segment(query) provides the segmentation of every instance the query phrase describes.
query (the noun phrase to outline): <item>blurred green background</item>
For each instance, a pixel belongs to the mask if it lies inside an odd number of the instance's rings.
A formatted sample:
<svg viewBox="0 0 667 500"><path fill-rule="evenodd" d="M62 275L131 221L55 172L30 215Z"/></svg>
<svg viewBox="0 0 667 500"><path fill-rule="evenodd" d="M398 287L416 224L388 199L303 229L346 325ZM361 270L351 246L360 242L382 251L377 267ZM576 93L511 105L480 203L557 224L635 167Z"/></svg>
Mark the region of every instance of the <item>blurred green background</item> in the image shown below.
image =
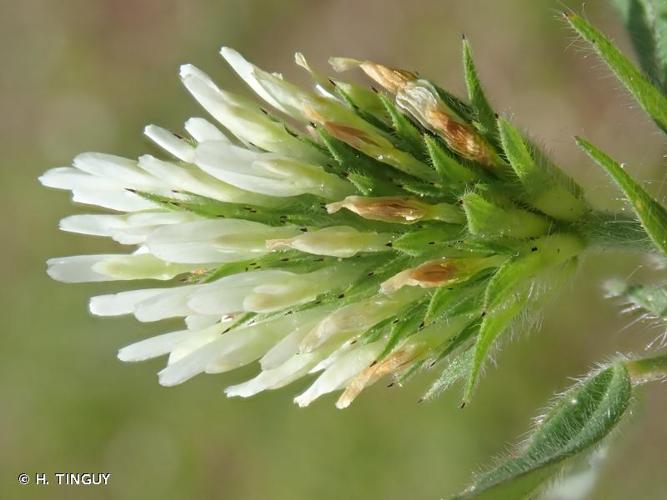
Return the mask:
<svg viewBox="0 0 667 500"><path fill-rule="evenodd" d="M357 56L420 71L460 94L463 90L459 57L461 32L471 40L482 77L497 108L531 131L570 173L587 187L590 199L600 207L619 207L618 194L609 182L574 146L572 136L580 133L625 162L658 194L663 194L665 143L602 65L574 37L557 16L564 3L581 11L580 2L537 0L402 1L396 0L293 1L287 0L0 0L0 140L2 144L0 246L0 499L98 499L371 499L442 498L460 489L470 476L529 429L531 416L574 377L617 352L641 349L662 331L640 325L624 329L632 320L602 298L600 286L605 277L651 274L650 266L636 256L611 253L588 257L576 279L545 312L542 330L516 340L497 357L499 367L490 369L472 405L459 411L457 388L433 403L415 404L430 378L420 376L401 389L386 389L382 383L367 391L346 411L335 410L331 396L300 410L290 400L307 382L248 400L226 400L221 387L248 377L256 368L221 376L203 376L173 389L159 387L155 374L163 361L126 366L115 359L117 347L167 329L173 325L141 325L131 319L94 319L86 312L89 295L124 288L115 284L66 286L47 279L44 262L48 257L113 250L111 242L58 232L57 221L69 213L86 213L86 207L73 207L65 193L41 188L35 178L47 168L68 164L79 151L93 150L135 157L150 148L140 132L149 121L178 131L184 119L203 113L181 88L177 76L178 64L192 61L230 88L241 87L216 53L222 44L233 46L261 66L304 83L304 73L292 64L292 52L301 49L315 66L324 69L328 55ZM664 450L667 440L665 386L648 387L635 408L633 420L618 437L593 499L665 499ZM107 488L18 486L19 472L112 472L111 485ZM606 1L587 2L586 15L628 50L627 38Z"/></svg>

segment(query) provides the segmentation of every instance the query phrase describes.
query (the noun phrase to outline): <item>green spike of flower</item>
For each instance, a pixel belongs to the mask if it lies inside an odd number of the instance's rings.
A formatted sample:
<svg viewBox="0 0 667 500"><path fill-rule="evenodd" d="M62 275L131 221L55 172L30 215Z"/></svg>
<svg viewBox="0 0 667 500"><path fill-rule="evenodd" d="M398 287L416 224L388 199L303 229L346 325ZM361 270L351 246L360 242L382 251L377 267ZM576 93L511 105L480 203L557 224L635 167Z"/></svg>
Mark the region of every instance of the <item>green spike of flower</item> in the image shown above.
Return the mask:
<svg viewBox="0 0 667 500"><path fill-rule="evenodd" d="M505 154L527 194L526 201L542 212L557 219L572 221L580 218L587 210L585 202L581 199L578 186L561 171L551 164L546 158L536 147L526 141L518 130L507 120L501 117L498 121L501 139Z"/></svg>
<svg viewBox="0 0 667 500"><path fill-rule="evenodd" d="M552 224L546 217L514 206L501 206L491 202L478 193L470 192L462 196L463 207L466 214L468 230L472 234L483 237L502 237L522 239L538 237L547 233Z"/></svg>
<svg viewBox="0 0 667 500"><path fill-rule="evenodd" d="M463 36L463 55L464 73L469 99L475 114L475 122L477 127L481 134L487 138L492 144L497 145L498 137L497 116L490 104L484 92L472 57L472 53L469 41Z"/></svg>

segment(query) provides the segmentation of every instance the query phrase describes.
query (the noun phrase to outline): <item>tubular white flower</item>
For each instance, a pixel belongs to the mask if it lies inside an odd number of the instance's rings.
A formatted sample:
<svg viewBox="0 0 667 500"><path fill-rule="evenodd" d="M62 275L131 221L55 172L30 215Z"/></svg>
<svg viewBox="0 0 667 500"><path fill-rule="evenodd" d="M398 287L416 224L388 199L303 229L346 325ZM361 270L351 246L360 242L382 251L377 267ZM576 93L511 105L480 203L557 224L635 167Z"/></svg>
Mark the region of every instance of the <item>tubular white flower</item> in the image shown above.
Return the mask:
<svg viewBox="0 0 667 500"><path fill-rule="evenodd" d="M86 255L65 257L49 259L47 272L54 279L68 283L119 280L147 279L168 280L180 274L191 271L193 266L172 263L163 261L148 253L138 253L131 255Z"/></svg>
<svg viewBox="0 0 667 500"><path fill-rule="evenodd" d="M328 367L307 390L293 400L301 407L308 406L312 401L325 394L341 389L354 377L369 366L380 354L385 345L385 341L376 341L376 342L356 347L337 358L335 362Z"/></svg>
<svg viewBox="0 0 667 500"><path fill-rule="evenodd" d="M252 323L224 333L228 324L222 323L211 326L194 334L190 332L183 340L169 349L171 353L169 365L160 372L160 384L168 386L179 384L201 373L220 373L234 369L256 360L269 350L275 343L292 331L308 328L321 314L315 309L274 319Z"/></svg>
<svg viewBox="0 0 667 500"><path fill-rule="evenodd" d="M194 117L187 120L184 126L186 130L196 142L217 141L230 143L230 140L213 124L203 118Z"/></svg>
<svg viewBox="0 0 667 500"><path fill-rule="evenodd" d="M175 157L185 162L191 162L194 155L194 149L192 145L163 128L153 125L147 125L144 130L144 134L165 151L171 154Z"/></svg>
<svg viewBox="0 0 667 500"><path fill-rule="evenodd" d="M269 153L258 153L224 142L205 142L198 145L193 156L193 163L212 176L239 188L252 192L277 197L288 197L307 193L321 196L327 199L337 199L353 192L352 185L325 171L322 167Z"/></svg>
<svg viewBox="0 0 667 500"><path fill-rule="evenodd" d="M393 239L393 235L373 232L362 232L348 226L332 226L321 230L303 233L291 238L277 239L269 239L266 244L269 249L276 250L291 248L306 253L345 258L351 257L361 252L376 252L388 250L387 244Z"/></svg>
<svg viewBox="0 0 667 500"><path fill-rule="evenodd" d="M121 244L143 244L150 233L163 226L178 225L193 221L199 221L204 219L194 214L186 212L175 212L148 211L124 215L103 215L93 214L69 216L60 221L60 230L82 234L110 237Z"/></svg>
<svg viewBox="0 0 667 500"><path fill-rule="evenodd" d="M326 157L315 148L291 134L284 125L271 119L252 101L220 89L211 82L210 78L192 65L183 65L181 69L181 78L186 88L208 113L242 142L254 145L266 150L306 161L322 161Z"/></svg>
<svg viewBox="0 0 667 500"><path fill-rule="evenodd" d="M299 346L300 352L310 352L327 343L344 341L367 330L381 321L391 316L404 305L415 299L421 294L413 289L407 289L401 293L390 296L376 296L369 299L340 308L323 319L301 342Z"/></svg>
<svg viewBox="0 0 667 500"><path fill-rule="evenodd" d="M269 251L266 247L266 238L290 236L298 233L299 229L291 226L281 227L272 227L251 221L231 219L201 220L174 225L163 226L150 233L145 242L146 246L150 252L159 258L172 262L185 263L198 263L202 264L239 261L263 255Z"/></svg>
<svg viewBox="0 0 667 500"><path fill-rule="evenodd" d="M243 383L228 387L224 390L228 397L249 397L265 390L277 389L285 386L303 376L307 374L311 368L331 353L331 348L324 348L310 353L297 354L291 357L278 367L263 371L254 378Z"/></svg>
<svg viewBox="0 0 667 500"><path fill-rule="evenodd" d="M310 273L302 274L279 270L271 270L250 272L228 276L217 281L200 287L192 295L187 305L195 312L205 314L226 314L243 311L252 312L269 312L279 310L286 307L311 301L320 294L343 285L358 274L359 270L350 265L340 264L321 269Z"/></svg>
<svg viewBox="0 0 667 500"><path fill-rule="evenodd" d="M270 204L271 201L259 195L252 194L215 179L200 170L188 165L176 165L170 162L160 160L150 155L144 155L139 158L139 166L154 176L163 180L172 190L185 191L225 202L249 203L260 205Z"/></svg>
<svg viewBox="0 0 667 500"><path fill-rule="evenodd" d="M72 191L72 199L76 202L89 205L95 205L112 210L127 212L132 212L157 208L154 203L141 197L134 193L126 190L127 186L120 182L91 175L71 167L60 167L49 170L39 178L40 182L47 187Z"/></svg>

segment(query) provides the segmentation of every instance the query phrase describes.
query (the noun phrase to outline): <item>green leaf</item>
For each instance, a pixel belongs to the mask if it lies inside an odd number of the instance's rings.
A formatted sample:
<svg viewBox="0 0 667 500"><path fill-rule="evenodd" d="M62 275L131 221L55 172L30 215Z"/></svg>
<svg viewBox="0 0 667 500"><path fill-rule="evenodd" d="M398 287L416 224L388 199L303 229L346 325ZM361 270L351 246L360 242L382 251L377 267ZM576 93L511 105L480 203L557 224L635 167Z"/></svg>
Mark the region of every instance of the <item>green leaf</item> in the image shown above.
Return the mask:
<svg viewBox="0 0 667 500"><path fill-rule="evenodd" d="M646 284L629 284L621 280L614 279L606 283L605 287L610 297L619 297L631 311L637 311L643 315L647 314L652 318L659 319L663 321L667 321L667 287L663 286Z"/></svg>
<svg viewBox="0 0 667 500"><path fill-rule="evenodd" d="M667 132L667 97L642 74L614 45L608 38L581 17L569 10L564 14L569 23L579 34L583 38L590 43L594 50L605 62L634 97L645 111L666 134Z"/></svg>
<svg viewBox="0 0 667 500"><path fill-rule="evenodd" d="M506 156L519 179L527 195L525 201L544 213L557 219L572 221L580 218L587 209L585 202L581 199L579 187L570 178L554 165L531 143L525 139L519 131L507 120L501 117L498 122L502 145Z"/></svg>
<svg viewBox="0 0 667 500"><path fill-rule="evenodd" d="M662 252L667 254L667 209L655 200L625 171L623 166L587 141L581 138L576 138L577 144L599 165L609 174L622 190L630 202L642 225L655 244Z"/></svg>
<svg viewBox="0 0 667 500"><path fill-rule="evenodd" d="M468 94L475 116L475 123L479 132L483 135L496 146L498 145L498 132L496 114L492 108L483 90L472 56L471 48L468 41L464 36L463 41L463 54L464 72Z"/></svg>
<svg viewBox="0 0 667 500"><path fill-rule="evenodd" d="M560 396L546 415L540 418L538 426L520 449L491 470L478 476L470 487L454 499L476 499L493 500L518 499L532 497L551 478L573 459L590 451L619 424L630 403L632 391L631 381L625 365L619 362L590 375Z"/></svg>
<svg viewBox="0 0 667 500"><path fill-rule="evenodd" d="M656 85L662 86L663 94L667 88L667 3L660 0L613 0L627 28L642 69Z"/></svg>

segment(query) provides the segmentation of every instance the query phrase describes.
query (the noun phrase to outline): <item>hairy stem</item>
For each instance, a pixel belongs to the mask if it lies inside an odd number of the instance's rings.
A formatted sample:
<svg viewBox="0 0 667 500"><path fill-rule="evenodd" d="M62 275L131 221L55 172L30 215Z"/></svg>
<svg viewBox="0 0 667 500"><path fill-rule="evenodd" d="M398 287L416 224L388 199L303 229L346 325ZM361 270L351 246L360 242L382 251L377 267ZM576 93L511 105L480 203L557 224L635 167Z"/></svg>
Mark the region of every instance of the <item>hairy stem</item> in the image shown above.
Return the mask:
<svg viewBox="0 0 667 500"><path fill-rule="evenodd" d="M612 249L656 253L656 248L639 221L634 217L622 213L592 212L589 216L575 224L575 228L588 242L591 247L601 249Z"/></svg>

